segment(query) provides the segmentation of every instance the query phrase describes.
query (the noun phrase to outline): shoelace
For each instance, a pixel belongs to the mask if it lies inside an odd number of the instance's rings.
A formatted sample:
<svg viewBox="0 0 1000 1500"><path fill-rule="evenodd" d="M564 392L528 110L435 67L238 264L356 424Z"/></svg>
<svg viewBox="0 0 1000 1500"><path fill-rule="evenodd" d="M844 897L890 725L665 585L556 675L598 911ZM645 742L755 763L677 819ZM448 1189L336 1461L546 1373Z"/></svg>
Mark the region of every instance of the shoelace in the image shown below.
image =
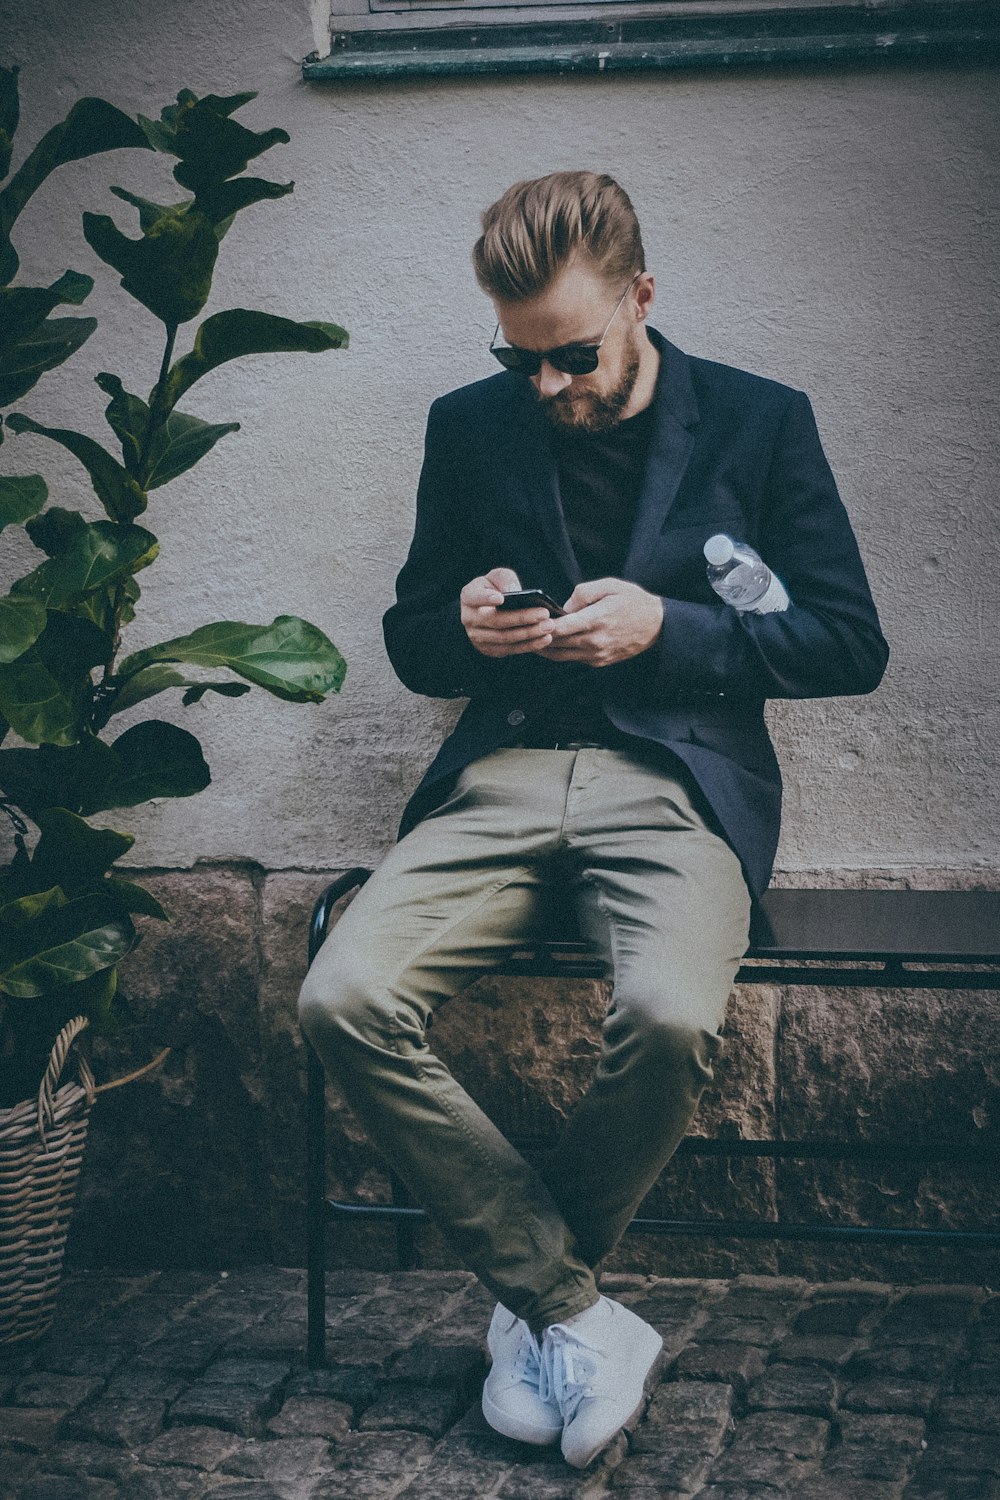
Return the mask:
<svg viewBox="0 0 1000 1500"><path fill-rule="evenodd" d="M542 1347L539 1392L543 1400L555 1400L566 1423L572 1420L582 1400L592 1394L601 1352L560 1325L553 1325L547 1331Z"/></svg>
<svg viewBox="0 0 1000 1500"><path fill-rule="evenodd" d="M536 1389L540 1387L542 1354L539 1344L530 1330L525 1326L522 1330L520 1343L515 1356L513 1372L518 1379L525 1382Z"/></svg>

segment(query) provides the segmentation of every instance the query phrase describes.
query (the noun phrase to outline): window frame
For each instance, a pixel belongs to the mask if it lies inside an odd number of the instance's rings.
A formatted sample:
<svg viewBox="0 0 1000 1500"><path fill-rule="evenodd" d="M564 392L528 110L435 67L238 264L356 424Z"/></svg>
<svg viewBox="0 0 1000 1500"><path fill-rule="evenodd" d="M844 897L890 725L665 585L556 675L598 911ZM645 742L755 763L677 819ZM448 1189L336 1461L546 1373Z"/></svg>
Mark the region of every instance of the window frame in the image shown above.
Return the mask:
<svg viewBox="0 0 1000 1500"><path fill-rule="evenodd" d="M537 0L331 0L331 41L328 55L312 54L303 62L303 78L316 82L352 79L514 73L602 73L785 65L878 64L909 61L990 64L1000 61L1000 6L996 0Z"/></svg>

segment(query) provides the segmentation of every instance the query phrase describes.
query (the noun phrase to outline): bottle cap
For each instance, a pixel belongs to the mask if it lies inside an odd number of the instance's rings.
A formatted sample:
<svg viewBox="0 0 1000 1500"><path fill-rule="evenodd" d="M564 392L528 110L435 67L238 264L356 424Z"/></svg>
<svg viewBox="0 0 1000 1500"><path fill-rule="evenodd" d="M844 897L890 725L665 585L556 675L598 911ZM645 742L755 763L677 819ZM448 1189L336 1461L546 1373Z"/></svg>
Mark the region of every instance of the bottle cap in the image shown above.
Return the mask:
<svg viewBox="0 0 1000 1500"><path fill-rule="evenodd" d="M735 548L733 541L727 534L715 534L704 543L704 555L708 563L713 566L721 566L730 561L734 554Z"/></svg>

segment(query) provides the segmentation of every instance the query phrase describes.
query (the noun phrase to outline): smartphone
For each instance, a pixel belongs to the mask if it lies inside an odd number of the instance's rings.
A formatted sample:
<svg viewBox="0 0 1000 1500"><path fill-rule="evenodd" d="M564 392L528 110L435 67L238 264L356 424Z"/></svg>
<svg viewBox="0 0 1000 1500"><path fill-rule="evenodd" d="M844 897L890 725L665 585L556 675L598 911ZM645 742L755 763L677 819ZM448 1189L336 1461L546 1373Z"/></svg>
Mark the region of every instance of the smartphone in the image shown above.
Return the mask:
<svg viewBox="0 0 1000 1500"><path fill-rule="evenodd" d="M523 589L504 593L503 602L496 607L501 610L516 610L536 608L546 608L552 616L559 617L565 615L565 610L543 591L538 589Z"/></svg>

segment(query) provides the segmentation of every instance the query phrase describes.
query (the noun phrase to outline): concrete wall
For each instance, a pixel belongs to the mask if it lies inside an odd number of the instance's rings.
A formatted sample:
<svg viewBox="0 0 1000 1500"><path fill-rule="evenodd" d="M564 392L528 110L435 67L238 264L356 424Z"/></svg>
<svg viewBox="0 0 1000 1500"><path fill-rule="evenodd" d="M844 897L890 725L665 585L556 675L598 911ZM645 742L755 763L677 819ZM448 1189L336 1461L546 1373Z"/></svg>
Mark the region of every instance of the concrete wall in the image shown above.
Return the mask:
<svg viewBox="0 0 1000 1500"><path fill-rule="evenodd" d="M184 1150L186 1181L202 1180L219 1142L213 1099L226 1097L232 1155L218 1157L216 1181L249 1169L274 1101L261 1059L261 945L269 936L259 892L321 885L320 873L375 858L393 837L399 811L454 711L407 695L383 661L379 621L408 541L424 416L436 393L490 372L491 310L474 285L468 258L480 210L516 177L582 164L612 171L634 196L659 289L657 324L687 351L742 365L807 389L861 543L894 657L874 698L773 706L770 717L787 779L781 878L995 884L998 859L996 584L1000 563L992 507L998 469L997 179L1000 159L995 70L957 67L480 80L332 88L304 85L297 64L313 44L306 6L251 0L174 0L167 5L0 0L3 59L22 63L21 151L85 92L152 115L184 85L200 93L257 87L247 123L288 128L293 142L264 159L267 175L296 180L292 198L246 211L224 245L209 312L240 304L346 324L351 351L319 357L274 357L227 366L197 387L186 404L202 417L243 422L196 471L154 495L148 523L163 539L162 559L143 578L143 611L126 644L135 648L216 618L302 613L327 631L349 658L342 697L320 708L282 705L260 694L166 710L202 738L215 781L198 799L161 804L112 821L139 831L134 863L165 870L181 926L146 945L183 995L136 968L135 992L184 1009L201 986L198 1088L187 1061L154 1090L178 1133L149 1133L132 1181L174 1171ZM29 206L16 231L25 273L40 282L72 266L98 277L89 306L102 324L83 352L20 403L31 414L106 435L93 372L110 368L140 391L156 378L158 326L119 290L79 233L83 208L127 214L106 191L116 181L157 198L170 193L167 159L126 153L64 168ZM95 507L71 458L25 436L4 444L0 467L42 469L58 503ZM252 1199L280 1216L287 1201L261 1167L259 1186L228 1209L205 1191L198 1200L218 1221L190 1233L177 1255L218 1254ZM88 1192L104 1203L135 1120L122 1092L106 1101ZM194 918L204 909L198 859L220 862L237 912L246 900L257 915L210 937ZM291 1071L281 1077L289 1143L300 1125L298 1056L293 1047L294 959L274 1000ZM233 1253L289 1252L282 1234ZM99 1259L115 1247L87 1228L86 1254ZM283 923L280 938L299 956L303 927ZM813 1020L828 1041L837 1034L818 1001ZM236 1092L219 1096L214 1070L228 1071ZM880 1012L880 1035L891 1040L899 1017ZM231 1023L246 1036L212 1051ZM133 1251L155 1255L155 1233ZM27 561L5 552L10 575Z"/></svg>

